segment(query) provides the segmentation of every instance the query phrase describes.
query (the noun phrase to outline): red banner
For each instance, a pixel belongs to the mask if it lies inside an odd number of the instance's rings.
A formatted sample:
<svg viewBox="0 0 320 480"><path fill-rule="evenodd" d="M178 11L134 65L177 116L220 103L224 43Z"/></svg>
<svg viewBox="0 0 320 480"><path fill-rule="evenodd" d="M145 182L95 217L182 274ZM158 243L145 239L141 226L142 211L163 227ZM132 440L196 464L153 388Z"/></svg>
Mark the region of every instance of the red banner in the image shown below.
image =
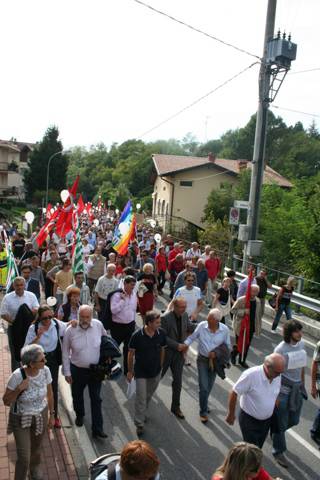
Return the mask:
<svg viewBox="0 0 320 480"><path fill-rule="evenodd" d="M241 361L243 361L245 351L249 344L250 320L250 313L245 313L241 323L237 346L239 354ZM251 286L253 278L253 270L254 269L250 268L246 293L245 298L245 308L250 310Z"/></svg>

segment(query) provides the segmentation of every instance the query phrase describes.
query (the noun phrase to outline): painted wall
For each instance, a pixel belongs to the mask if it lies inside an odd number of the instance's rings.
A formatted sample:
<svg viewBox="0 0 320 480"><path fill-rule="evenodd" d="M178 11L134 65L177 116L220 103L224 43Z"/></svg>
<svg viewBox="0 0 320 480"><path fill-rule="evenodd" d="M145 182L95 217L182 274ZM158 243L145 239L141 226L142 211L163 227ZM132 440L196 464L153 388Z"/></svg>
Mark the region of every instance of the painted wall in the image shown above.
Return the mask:
<svg viewBox="0 0 320 480"><path fill-rule="evenodd" d="M172 215L182 218L199 226L203 226L202 220L204 208L207 203L208 196L213 189L220 189L222 183L226 182L235 184L239 181L236 176L226 173L222 173L222 170L213 165L209 165L178 173L173 176L165 177L174 184L173 208ZM152 212L158 215L158 199L168 202L168 212L171 213L172 187L157 177L154 188L154 200L157 199L157 209ZM180 181L187 181L192 182L192 186L181 186Z"/></svg>

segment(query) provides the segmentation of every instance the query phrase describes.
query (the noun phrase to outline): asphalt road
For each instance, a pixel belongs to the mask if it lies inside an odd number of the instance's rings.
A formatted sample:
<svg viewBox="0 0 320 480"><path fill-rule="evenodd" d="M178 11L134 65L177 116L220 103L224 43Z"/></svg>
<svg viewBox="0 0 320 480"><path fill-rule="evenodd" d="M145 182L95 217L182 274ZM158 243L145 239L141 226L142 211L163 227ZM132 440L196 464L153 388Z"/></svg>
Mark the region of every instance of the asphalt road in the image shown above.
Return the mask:
<svg viewBox="0 0 320 480"><path fill-rule="evenodd" d="M217 379L212 391L210 402L211 411L209 423L202 425L199 420L197 373L195 355L189 354L192 365L184 369L183 387L181 407L186 416L186 420L179 420L170 413L171 395L171 380L169 371L161 382L149 408L149 417L143 438L155 448L161 460L161 479L166 480L209 480L217 467L221 464L226 453L233 443L242 440L238 424L231 427L225 422L228 394L232 385L238 378L242 371L239 367L233 367L227 371L227 380ZM269 438L264 446L264 466L274 477L278 476L285 480L320 480L320 451L315 443L310 439L309 430L320 404L310 396L304 404L300 424L286 435L288 448L287 457L291 463L288 470L279 467L273 460ZM105 421L105 430L109 436L107 440L94 440L93 446L98 455L119 451L126 442L137 438L133 421L134 398L128 401L126 397L126 382L123 376L119 381L104 382L102 390L103 402L103 413ZM254 339L248 357L249 366L261 364L265 355L273 351L274 347L281 341L281 336L270 334L270 322L267 318L263 323L263 331L260 337ZM306 384L308 391L310 384L310 368L314 346L314 339L305 337L308 359L308 367L306 371ZM88 397L86 394L86 412L85 426L90 437L90 409ZM162 296L156 306L160 309L165 309L165 302Z"/></svg>

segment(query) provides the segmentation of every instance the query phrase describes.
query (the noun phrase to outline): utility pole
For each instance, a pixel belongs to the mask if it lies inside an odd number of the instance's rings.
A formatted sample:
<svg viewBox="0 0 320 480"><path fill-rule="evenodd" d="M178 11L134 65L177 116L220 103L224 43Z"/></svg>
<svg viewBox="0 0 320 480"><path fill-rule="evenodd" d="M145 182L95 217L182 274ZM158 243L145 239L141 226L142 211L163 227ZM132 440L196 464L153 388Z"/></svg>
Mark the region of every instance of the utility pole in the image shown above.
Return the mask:
<svg viewBox="0 0 320 480"><path fill-rule="evenodd" d="M259 74L259 99L256 120L256 125L251 177L249 204L247 221L249 240L256 240L258 233L260 206L261 193L264 171L265 151L267 127L267 121L269 105L269 94L271 73L267 63L268 53L268 43L274 36L274 31L277 0L268 0L263 52L263 56ZM245 272L247 268L248 252L248 246L246 242L244 245L242 271Z"/></svg>

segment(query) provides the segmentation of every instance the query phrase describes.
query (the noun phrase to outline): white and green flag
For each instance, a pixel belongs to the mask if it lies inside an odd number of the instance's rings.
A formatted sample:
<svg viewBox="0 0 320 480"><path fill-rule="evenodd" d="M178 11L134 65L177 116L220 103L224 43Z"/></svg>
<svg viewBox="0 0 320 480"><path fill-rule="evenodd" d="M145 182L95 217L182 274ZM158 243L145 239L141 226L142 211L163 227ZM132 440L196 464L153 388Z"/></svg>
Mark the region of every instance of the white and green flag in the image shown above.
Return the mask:
<svg viewBox="0 0 320 480"><path fill-rule="evenodd" d="M83 248L81 238L80 232L79 221L77 212L74 213L75 223L75 231L76 235L73 253L72 257L73 273L74 274L78 273L79 272L84 272L83 252Z"/></svg>
<svg viewBox="0 0 320 480"><path fill-rule="evenodd" d="M10 242L6 234L5 230L3 230L4 237L5 241L5 245L7 253L7 275L6 288L6 292L8 292L11 286L13 281L19 274L18 270L12 250Z"/></svg>

